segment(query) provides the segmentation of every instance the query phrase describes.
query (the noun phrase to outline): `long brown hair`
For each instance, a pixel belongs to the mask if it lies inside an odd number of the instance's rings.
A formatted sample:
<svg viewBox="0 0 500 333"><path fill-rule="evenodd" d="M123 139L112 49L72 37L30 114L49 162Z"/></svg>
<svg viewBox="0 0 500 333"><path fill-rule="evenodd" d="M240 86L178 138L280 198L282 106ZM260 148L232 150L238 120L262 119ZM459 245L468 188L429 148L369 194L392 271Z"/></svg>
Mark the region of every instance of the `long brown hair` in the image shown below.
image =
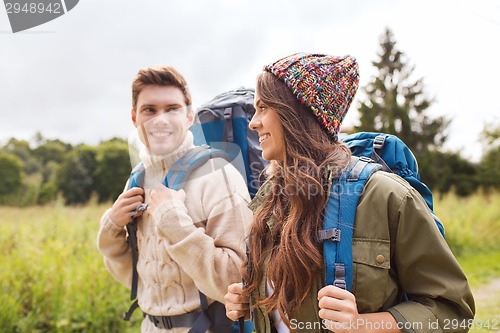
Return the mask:
<svg viewBox="0 0 500 333"><path fill-rule="evenodd" d="M272 178L270 190L262 205L256 212L249 234L249 257L243 267L242 273L248 284L244 295L248 295L257 290L264 275L262 268L266 257L270 255L267 274L267 279L272 283L273 293L268 297L258 300L255 306L265 306L267 313L277 309L285 323L290 327L290 320L296 313L307 296L315 277L323 271L322 244L318 242L317 235L322 226L324 208L327 200L328 186L326 181L328 166L340 171L349 163L350 151L343 143L331 141L326 132L322 129L309 108L301 104L286 85L270 73L264 72L257 78L257 88L261 101L278 113L283 128L285 147L285 158L283 162L272 161L267 170ZM276 224L271 228L267 227L270 219Z"/></svg>

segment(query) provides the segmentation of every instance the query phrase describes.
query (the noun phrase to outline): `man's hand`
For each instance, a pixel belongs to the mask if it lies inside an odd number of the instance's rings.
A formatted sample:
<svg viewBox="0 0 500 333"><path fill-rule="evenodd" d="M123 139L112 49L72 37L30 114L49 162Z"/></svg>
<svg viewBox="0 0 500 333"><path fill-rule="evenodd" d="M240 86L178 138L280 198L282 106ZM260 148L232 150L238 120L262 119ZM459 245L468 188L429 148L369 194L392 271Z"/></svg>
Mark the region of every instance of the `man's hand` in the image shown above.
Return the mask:
<svg viewBox="0 0 500 333"><path fill-rule="evenodd" d="M129 223L134 216L138 216L142 215L142 212L137 213L136 210L139 206L144 200L143 193L144 195L144 190L138 187L134 187L122 193L117 199L114 203L110 210L109 215L110 219L118 226L123 227Z"/></svg>
<svg viewBox="0 0 500 333"><path fill-rule="evenodd" d="M235 283L228 286L228 291L224 298L225 298L226 316L230 319L237 322L239 318L244 317L247 321L250 317L249 301L248 297L242 297L243 287L243 283Z"/></svg>
<svg viewBox="0 0 500 333"><path fill-rule="evenodd" d="M149 206L148 210L151 215L158 206L162 203L166 201L173 200L178 200L184 202L186 197L185 193L182 189L178 191L170 189L163 185L159 185L159 186L155 188L150 191L148 200Z"/></svg>

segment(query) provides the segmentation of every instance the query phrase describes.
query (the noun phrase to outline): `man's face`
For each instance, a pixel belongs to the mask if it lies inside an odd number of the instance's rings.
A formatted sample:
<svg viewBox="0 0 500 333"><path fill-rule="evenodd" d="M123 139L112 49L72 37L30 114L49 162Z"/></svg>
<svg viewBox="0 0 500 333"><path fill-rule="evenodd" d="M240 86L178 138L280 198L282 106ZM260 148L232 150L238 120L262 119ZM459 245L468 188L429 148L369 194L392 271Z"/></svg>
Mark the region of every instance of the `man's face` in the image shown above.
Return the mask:
<svg viewBox="0 0 500 333"><path fill-rule="evenodd" d="M140 138L153 155L164 155L173 152L183 141L189 128L193 124L194 116L192 112L188 113L188 109L185 103L183 93L178 87L171 86L146 85L138 95L136 108L132 110L132 119L138 130Z"/></svg>

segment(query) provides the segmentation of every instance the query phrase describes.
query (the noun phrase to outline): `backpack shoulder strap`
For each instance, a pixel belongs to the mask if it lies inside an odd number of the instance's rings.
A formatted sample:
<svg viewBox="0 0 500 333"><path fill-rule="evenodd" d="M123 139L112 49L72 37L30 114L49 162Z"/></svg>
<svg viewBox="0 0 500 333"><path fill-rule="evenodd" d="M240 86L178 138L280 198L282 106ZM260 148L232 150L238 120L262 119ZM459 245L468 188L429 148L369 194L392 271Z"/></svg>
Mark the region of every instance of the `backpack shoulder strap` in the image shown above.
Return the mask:
<svg viewBox="0 0 500 333"><path fill-rule="evenodd" d="M134 187L143 187L144 181L144 174L145 168L143 163L141 162L133 168L130 175L128 184L127 189L127 190Z"/></svg>
<svg viewBox="0 0 500 333"><path fill-rule="evenodd" d="M165 179L165 186L175 190L181 189L193 171L205 164L209 160L215 158L222 158L230 162L231 160L228 154L222 150L213 148L207 145L201 145L203 146L198 146L191 149L174 164L169 170Z"/></svg>
<svg viewBox="0 0 500 333"><path fill-rule="evenodd" d="M351 290L352 286L352 243L355 215L360 196L363 192L364 187L367 181L373 173L382 168L379 164L373 162L370 158L352 156L350 164L346 171L336 178L332 184L324 214L324 219L323 230L319 231L319 240L323 242L323 246L325 265L325 281L327 285L334 285L344 289Z"/></svg>
<svg viewBox="0 0 500 333"><path fill-rule="evenodd" d="M124 320L130 320L131 315L138 306L137 295L138 274L137 269L138 254L137 233L137 222L134 216L131 221L126 225L127 235L127 240L128 244L131 249L132 257L132 276L131 291L130 300L134 301L124 316ZM144 181L144 173L145 169L143 164L139 163L131 172L127 186L127 190L135 187L143 187Z"/></svg>

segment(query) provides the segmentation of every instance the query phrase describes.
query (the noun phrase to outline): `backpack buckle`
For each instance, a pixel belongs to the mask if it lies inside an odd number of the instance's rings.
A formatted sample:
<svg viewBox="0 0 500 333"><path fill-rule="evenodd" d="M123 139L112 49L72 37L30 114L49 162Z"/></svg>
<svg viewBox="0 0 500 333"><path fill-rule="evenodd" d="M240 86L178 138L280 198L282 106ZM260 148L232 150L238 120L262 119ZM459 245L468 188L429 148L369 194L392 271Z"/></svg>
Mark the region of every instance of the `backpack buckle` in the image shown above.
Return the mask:
<svg viewBox="0 0 500 333"><path fill-rule="evenodd" d="M148 316L150 320L156 328L163 329L172 329L173 327L172 321L170 317L168 316L157 316L149 315L148 313L147 317Z"/></svg>
<svg viewBox="0 0 500 333"><path fill-rule="evenodd" d="M224 109L224 119L226 120L230 120L232 117L232 111L231 107L229 107Z"/></svg>
<svg viewBox="0 0 500 333"><path fill-rule="evenodd" d="M379 135L374 138L374 140L373 145L374 149L382 149L385 143L386 136Z"/></svg>
<svg viewBox="0 0 500 333"><path fill-rule="evenodd" d="M173 327L171 319L169 316L164 316L160 317L162 318L161 320L163 324L163 326L167 329L172 329Z"/></svg>
<svg viewBox="0 0 500 333"><path fill-rule="evenodd" d="M370 158L365 156L361 156L360 155L359 160L363 162L369 163L373 162L373 159Z"/></svg>
<svg viewBox="0 0 500 333"><path fill-rule="evenodd" d="M318 233L318 237L319 241L330 240L335 242L339 242L340 240L341 230L336 228L332 228L332 229L323 230L319 230Z"/></svg>
<svg viewBox="0 0 500 333"><path fill-rule="evenodd" d="M344 265L344 264L339 263L335 263L335 274L334 272L335 279L333 283L333 285L337 287L345 290L347 286L346 283L346 269Z"/></svg>
<svg viewBox="0 0 500 333"><path fill-rule="evenodd" d="M333 285L339 288L346 290L346 281L344 280L335 280L333 283Z"/></svg>

